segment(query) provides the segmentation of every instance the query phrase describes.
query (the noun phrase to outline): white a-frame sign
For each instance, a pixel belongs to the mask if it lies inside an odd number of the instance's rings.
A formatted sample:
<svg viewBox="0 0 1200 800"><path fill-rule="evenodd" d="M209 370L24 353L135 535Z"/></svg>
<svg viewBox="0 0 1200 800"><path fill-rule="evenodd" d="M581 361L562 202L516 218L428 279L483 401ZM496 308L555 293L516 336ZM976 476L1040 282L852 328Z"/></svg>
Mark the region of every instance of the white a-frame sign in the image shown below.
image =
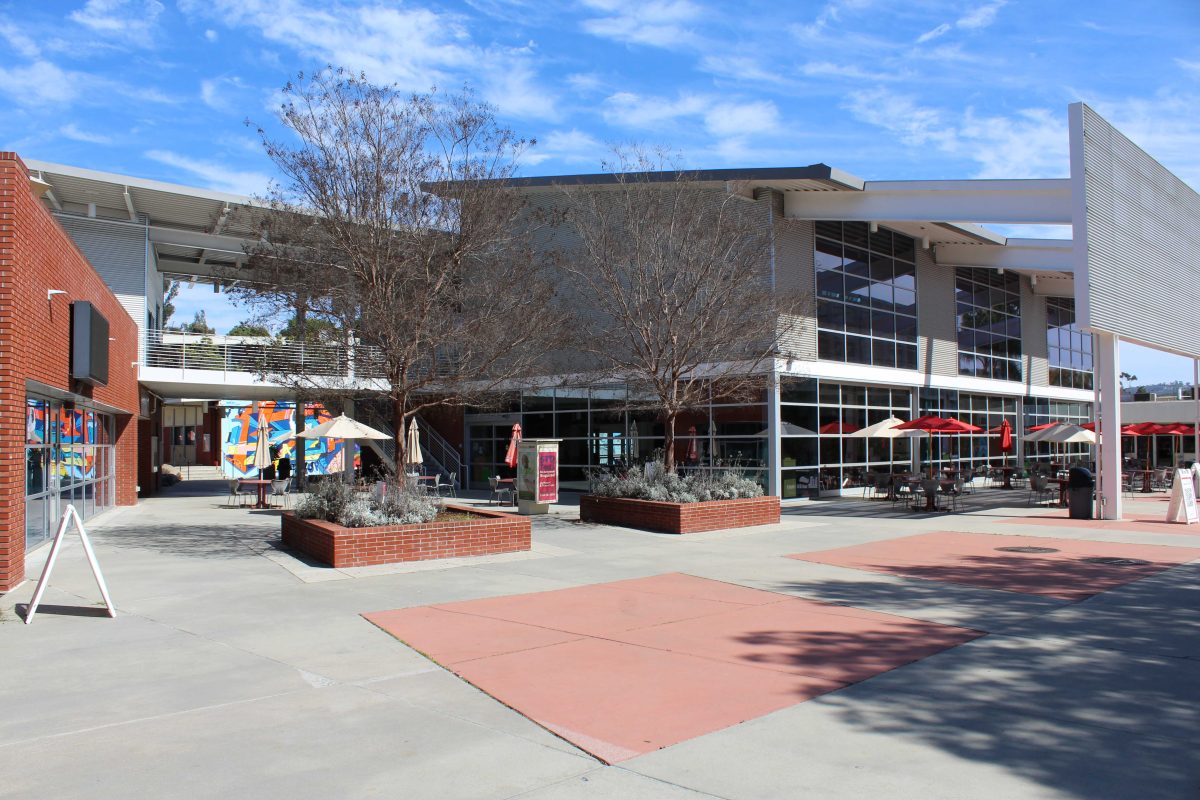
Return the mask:
<svg viewBox="0 0 1200 800"><path fill-rule="evenodd" d="M82 521L74 505L69 504L63 514L35 592L25 615L25 624L30 624L40 603L65 538L69 522L73 519L91 569L96 580L110 617L115 617L116 609L110 597L97 560Z"/></svg>
<svg viewBox="0 0 1200 800"><path fill-rule="evenodd" d="M1172 492L1166 518L1166 522L1182 522L1186 524L1197 524L1200 520L1200 513L1198 513L1196 492L1192 470L1176 469L1172 485Z"/></svg>

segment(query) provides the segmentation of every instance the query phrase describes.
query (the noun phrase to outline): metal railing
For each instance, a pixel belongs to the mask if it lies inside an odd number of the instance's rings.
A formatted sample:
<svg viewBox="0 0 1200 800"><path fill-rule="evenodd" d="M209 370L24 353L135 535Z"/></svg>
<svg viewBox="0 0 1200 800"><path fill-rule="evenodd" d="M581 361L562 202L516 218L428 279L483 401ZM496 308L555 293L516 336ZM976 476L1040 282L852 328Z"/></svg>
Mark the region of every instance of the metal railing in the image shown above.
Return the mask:
<svg viewBox="0 0 1200 800"><path fill-rule="evenodd" d="M381 359L372 349L334 344L293 341L264 337L220 336L148 329L145 333L144 366L189 370L250 373L262 375L291 373L342 378L381 378Z"/></svg>
<svg viewBox="0 0 1200 800"><path fill-rule="evenodd" d="M423 419L419 419L419 430L421 447L424 455L429 459L435 462L447 476L453 474L455 487L460 489L465 478L461 456L458 451L427 422Z"/></svg>

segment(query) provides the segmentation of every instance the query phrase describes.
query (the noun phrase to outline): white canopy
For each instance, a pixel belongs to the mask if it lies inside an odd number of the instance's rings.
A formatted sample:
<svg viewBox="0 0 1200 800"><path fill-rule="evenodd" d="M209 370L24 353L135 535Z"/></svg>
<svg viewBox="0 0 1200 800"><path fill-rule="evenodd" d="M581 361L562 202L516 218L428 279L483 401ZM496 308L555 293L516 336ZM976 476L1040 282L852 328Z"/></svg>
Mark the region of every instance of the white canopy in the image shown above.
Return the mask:
<svg viewBox="0 0 1200 800"><path fill-rule="evenodd" d="M848 438L922 438L927 435L925 431L917 430L896 430L897 426L905 423L894 415L886 419L845 435Z"/></svg>
<svg viewBox="0 0 1200 800"><path fill-rule="evenodd" d="M339 438L353 440L391 440L391 435L374 429L348 417L343 414L317 426L296 434L300 438Z"/></svg>

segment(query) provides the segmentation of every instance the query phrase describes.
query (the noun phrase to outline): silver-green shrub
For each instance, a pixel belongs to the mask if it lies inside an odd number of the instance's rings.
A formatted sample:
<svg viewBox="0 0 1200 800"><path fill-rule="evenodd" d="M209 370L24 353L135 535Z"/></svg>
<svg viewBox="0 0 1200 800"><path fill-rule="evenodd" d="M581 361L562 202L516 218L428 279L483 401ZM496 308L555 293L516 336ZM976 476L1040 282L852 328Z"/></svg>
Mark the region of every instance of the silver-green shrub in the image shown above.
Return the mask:
<svg viewBox="0 0 1200 800"><path fill-rule="evenodd" d="M352 487L338 480L325 480L298 504L296 512L300 518L329 521L351 528L422 523L432 521L440 509L439 498L424 494L405 483L388 482L385 492L356 493Z"/></svg>
<svg viewBox="0 0 1200 800"><path fill-rule="evenodd" d="M758 497L763 495L762 487L735 468L700 470L683 475L667 473L659 463L648 470L635 469L624 475L611 472L597 472L590 475L591 493L597 496L683 503Z"/></svg>

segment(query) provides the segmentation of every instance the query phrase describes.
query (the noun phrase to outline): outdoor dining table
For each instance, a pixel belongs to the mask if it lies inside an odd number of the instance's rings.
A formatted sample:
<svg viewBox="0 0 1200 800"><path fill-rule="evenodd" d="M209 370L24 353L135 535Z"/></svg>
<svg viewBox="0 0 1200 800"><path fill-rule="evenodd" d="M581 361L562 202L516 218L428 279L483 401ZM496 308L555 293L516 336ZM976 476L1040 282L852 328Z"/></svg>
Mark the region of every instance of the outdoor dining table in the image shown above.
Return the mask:
<svg viewBox="0 0 1200 800"><path fill-rule="evenodd" d="M1143 493L1152 493L1152 477L1156 470L1149 469L1137 470L1129 470L1134 474L1140 473L1142 476L1142 487L1140 491Z"/></svg>
<svg viewBox="0 0 1200 800"><path fill-rule="evenodd" d="M257 501L254 507L260 509L271 508L266 499L267 488L271 485L272 481L264 479L244 479L239 481L239 488L243 485L252 485L256 487L257 493Z"/></svg>
<svg viewBox="0 0 1200 800"><path fill-rule="evenodd" d="M925 503L924 507L918 506L913 506L913 510L937 511L936 495L926 494ZM956 482L956 479L938 479L939 489L949 486L953 486ZM909 482L914 484L914 491L922 489L921 484L923 479L915 478Z"/></svg>
<svg viewBox="0 0 1200 800"><path fill-rule="evenodd" d="M1016 467L1004 466L999 468L1003 475L1003 484L998 488L1010 490L1014 489L1011 480L1016 471Z"/></svg>
<svg viewBox="0 0 1200 800"><path fill-rule="evenodd" d="M1069 478L1065 477L1054 477L1049 479L1049 481L1059 484L1059 495L1058 506L1063 507L1067 507L1067 490L1069 482Z"/></svg>

